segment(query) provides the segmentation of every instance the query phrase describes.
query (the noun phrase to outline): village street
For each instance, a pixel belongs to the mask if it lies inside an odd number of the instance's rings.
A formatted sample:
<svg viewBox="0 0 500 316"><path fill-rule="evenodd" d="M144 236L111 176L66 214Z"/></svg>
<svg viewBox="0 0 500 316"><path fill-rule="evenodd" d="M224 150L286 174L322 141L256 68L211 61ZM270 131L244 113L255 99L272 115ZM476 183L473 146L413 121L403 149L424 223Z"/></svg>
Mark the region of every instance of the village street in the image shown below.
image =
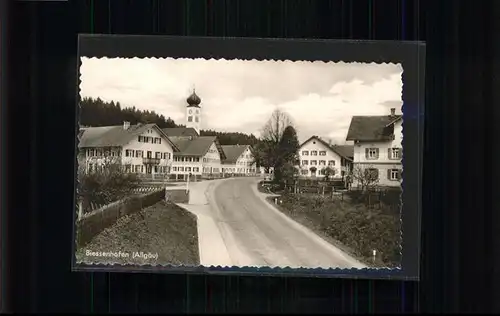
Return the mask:
<svg viewBox="0 0 500 316"><path fill-rule="evenodd" d="M198 230L201 265L242 266L255 266L320 268L363 268L363 265L324 240L308 229L289 218L264 199L266 195L257 190L259 178L249 177L234 178L190 183L190 204L180 205L198 216Z"/></svg>

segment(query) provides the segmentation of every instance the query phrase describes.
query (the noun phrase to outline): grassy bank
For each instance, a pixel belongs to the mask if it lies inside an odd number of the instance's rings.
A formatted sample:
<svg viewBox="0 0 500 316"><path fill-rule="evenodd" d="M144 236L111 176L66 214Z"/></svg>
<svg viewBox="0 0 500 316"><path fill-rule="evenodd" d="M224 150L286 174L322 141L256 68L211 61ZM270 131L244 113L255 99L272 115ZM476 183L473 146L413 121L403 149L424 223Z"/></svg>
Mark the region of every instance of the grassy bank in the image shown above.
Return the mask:
<svg viewBox="0 0 500 316"><path fill-rule="evenodd" d="M342 200L316 194L285 194L280 197L281 202L277 207L284 213L298 222L314 231L319 235L368 265L374 267L399 267L401 262L400 247L401 236L400 231L400 215L399 211L394 211L395 207L383 204L375 209L370 209L366 205L346 196ZM373 250L378 251L374 262L373 258Z"/></svg>
<svg viewBox="0 0 500 316"><path fill-rule="evenodd" d="M154 205L134 214L120 218L116 224L102 232L83 248L77 251L76 256L78 262L93 263L144 264L150 264L199 265L199 255L196 219L194 215L172 203L160 202ZM97 257L89 257L85 255L87 251L98 252L116 252L129 253L128 257L115 258ZM157 254L158 258L133 258L133 252Z"/></svg>

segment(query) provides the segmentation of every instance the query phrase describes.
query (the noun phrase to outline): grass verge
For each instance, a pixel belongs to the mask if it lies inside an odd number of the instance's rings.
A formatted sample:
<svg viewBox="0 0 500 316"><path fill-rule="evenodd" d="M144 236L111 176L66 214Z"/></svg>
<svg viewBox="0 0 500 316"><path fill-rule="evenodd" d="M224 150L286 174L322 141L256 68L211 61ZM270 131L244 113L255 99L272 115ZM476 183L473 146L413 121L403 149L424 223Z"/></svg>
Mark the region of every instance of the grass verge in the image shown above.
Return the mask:
<svg viewBox="0 0 500 316"><path fill-rule="evenodd" d="M166 203L162 201L139 212L120 218L115 225L106 229L98 235L88 244L77 251L76 256L77 262L82 262L88 264L124 264L139 265L145 264L156 265L160 264L187 265L199 265L199 255L196 217L187 211L172 203ZM129 255L118 258L87 256L87 251L96 252L121 252ZM139 252L157 254L157 258L149 258L133 257L133 254Z"/></svg>
<svg viewBox="0 0 500 316"><path fill-rule="evenodd" d="M334 199L330 196L324 196L316 194L286 194L279 197L281 203L277 205L280 210L291 218L312 230L329 242L371 267L400 267L401 261L400 245L401 235L400 212L394 212L394 208L383 204L377 209L369 209L365 204L352 201L347 197L343 201ZM274 203L274 198L268 198L269 203ZM373 259L373 249L377 252Z"/></svg>

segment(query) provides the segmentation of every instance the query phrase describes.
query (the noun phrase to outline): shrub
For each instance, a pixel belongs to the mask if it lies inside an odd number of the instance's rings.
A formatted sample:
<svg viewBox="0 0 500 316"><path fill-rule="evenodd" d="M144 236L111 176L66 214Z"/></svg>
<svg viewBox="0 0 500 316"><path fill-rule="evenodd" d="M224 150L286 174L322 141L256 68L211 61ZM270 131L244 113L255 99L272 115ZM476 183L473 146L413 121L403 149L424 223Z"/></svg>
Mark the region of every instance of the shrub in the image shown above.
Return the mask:
<svg viewBox="0 0 500 316"><path fill-rule="evenodd" d="M136 174L123 172L121 165L115 164L106 166L98 172L85 173L80 171L79 176L78 197L82 200L84 213L90 211L89 206L90 202L100 205L105 205L132 195L134 190L139 186L140 180Z"/></svg>

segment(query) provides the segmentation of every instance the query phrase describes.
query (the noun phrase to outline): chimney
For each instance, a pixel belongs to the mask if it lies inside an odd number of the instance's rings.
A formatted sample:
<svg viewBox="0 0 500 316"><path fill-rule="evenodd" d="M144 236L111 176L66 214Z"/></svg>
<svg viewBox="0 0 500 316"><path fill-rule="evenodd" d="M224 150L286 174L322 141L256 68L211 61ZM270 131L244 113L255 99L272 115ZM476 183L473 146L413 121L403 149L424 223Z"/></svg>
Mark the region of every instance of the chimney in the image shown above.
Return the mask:
<svg viewBox="0 0 500 316"><path fill-rule="evenodd" d="M124 121L123 124L123 128L124 130L128 130L130 126L130 122L126 121Z"/></svg>
<svg viewBox="0 0 500 316"><path fill-rule="evenodd" d="M331 139L328 139L328 143L331 147L332 143Z"/></svg>
<svg viewBox="0 0 500 316"><path fill-rule="evenodd" d="M391 112L391 116L395 116L395 108L391 108L390 110Z"/></svg>

